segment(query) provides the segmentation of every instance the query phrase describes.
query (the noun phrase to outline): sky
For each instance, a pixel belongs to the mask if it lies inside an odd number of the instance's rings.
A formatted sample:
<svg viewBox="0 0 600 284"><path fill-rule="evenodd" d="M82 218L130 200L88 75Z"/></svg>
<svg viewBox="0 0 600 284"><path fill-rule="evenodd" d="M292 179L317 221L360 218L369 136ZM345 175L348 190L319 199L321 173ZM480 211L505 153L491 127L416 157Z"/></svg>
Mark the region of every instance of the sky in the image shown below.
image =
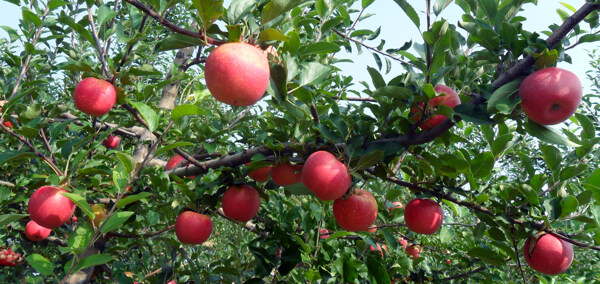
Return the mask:
<svg viewBox="0 0 600 284"><path fill-rule="evenodd" d="M378 45L381 39L386 39L386 48L400 47L407 41L419 42L421 37L418 30L401 9L393 0L376 0L364 13L371 13L375 15L359 23L355 29L375 29L381 26L381 36L375 40L367 43L372 46ZM523 25L525 30L541 32L553 23L561 23L561 19L556 12L557 8L567 9L562 6L561 2L567 3L578 9L586 1L582 0L565 0L561 1L549 0L544 0L537 6L530 4L525 4L523 16L527 18ZM559 63L559 67L567 69L575 73L580 79L586 91L590 89L591 82L587 80L585 73L589 68L589 57L586 50L596 48L598 43L587 43L579 46L567 53L572 57L573 64ZM376 67L376 64L370 52L363 50L362 54L350 54L342 52L337 55L354 60L354 63L347 63L336 65L344 71L353 75L356 80L361 80L370 83L371 79L367 71L367 66ZM0 26L18 27L18 22L21 16L20 8L3 0L0 0ZM462 14L462 10L454 4L452 4L437 17L443 18L456 25ZM421 26L425 24L425 1L419 0L408 0L415 9L421 19ZM384 77L387 81L397 75L402 69L399 63L393 61L392 72ZM7 38L8 34L0 28L0 37Z"/></svg>

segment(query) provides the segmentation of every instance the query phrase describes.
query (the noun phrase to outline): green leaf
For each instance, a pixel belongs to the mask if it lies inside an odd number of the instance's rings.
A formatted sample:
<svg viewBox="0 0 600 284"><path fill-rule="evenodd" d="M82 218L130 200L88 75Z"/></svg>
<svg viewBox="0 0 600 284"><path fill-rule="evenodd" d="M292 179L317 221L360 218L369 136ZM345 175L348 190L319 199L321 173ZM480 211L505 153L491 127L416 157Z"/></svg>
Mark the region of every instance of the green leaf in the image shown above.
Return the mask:
<svg viewBox="0 0 600 284"><path fill-rule="evenodd" d="M387 284L391 283L391 281L386 268L381 262L371 255L367 255L367 265L368 271L370 276L374 278L377 284Z"/></svg>
<svg viewBox="0 0 600 284"><path fill-rule="evenodd" d="M272 0L263 8L260 19L263 26L272 20L281 16L285 15L288 11L297 6L307 1L305 0Z"/></svg>
<svg viewBox="0 0 600 284"><path fill-rule="evenodd" d="M26 257L26 261L35 269L41 274L47 276L53 275L54 267L52 263L47 259L41 255L37 254L33 253L35 254L31 254Z"/></svg>
<svg viewBox="0 0 600 284"><path fill-rule="evenodd" d="M163 40L158 42L155 47L155 51L159 52L163 51L174 50L192 46L197 46L205 44L202 39L196 38L190 36L174 33Z"/></svg>
<svg viewBox="0 0 600 284"><path fill-rule="evenodd" d="M61 194L67 197L75 203L90 219L94 219L94 214L91 208L87 202L86 199L81 196L77 194L65 192Z"/></svg>
<svg viewBox="0 0 600 284"><path fill-rule="evenodd" d="M406 14L416 26L419 30L420 28L420 20L417 13L416 12L412 6L405 0L394 0L403 10Z"/></svg>
<svg viewBox="0 0 600 284"><path fill-rule="evenodd" d="M299 77L299 82L300 86L303 86L311 84L316 84L318 83L329 75L331 71L330 67L317 62L310 62L303 68L302 72Z"/></svg>
<svg viewBox="0 0 600 284"><path fill-rule="evenodd" d="M517 92L518 92L522 79L516 79L512 81L505 84L499 88L494 91L488 100L487 105L487 112L493 112L497 109L502 113L509 114L504 111L508 111L504 108L498 109L497 106L500 102L508 98Z"/></svg>
<svg viewBox="0 0 600 284"><path fill-rule="evenodd" d="M292 236L301 247L304 252L308 254L309 252L310 254L310 249L306 243L300 237L296 235L292 235Z"/></svg>
<svg viewBox="0 0 600 284"><path fill-rule="evenodd" d="M561 200L560 204L561 208L561 213L560 218L565 217L572 213L576 211L578 206L579 206L579 202L575 196L569 195Z"/></svg>
<svg viewBox="0 0 600 284"><path fill-rule="evenodd" d="M287 36L283 34L279 31L273 28L267 28L261 32L260 35L260 40L263 41L269 41L273 40L278 41L282 41L286 42L290 40L290 37Z"/></svg>
<svg viewBox="0 0 600 284"><path fill-rule="evenodd" d="M132 75L137 76L162 76L162 72L156 69L153 65L147 64L143 64L142 66L129 68L127 72Z"/></svg>
<svg viewBox="0 0 600 284"><path fill-rule="evenodd" d="M192 2L198 11L199 15L202 20L203 30L206 31L220 16L224 14L223 1L221 0L192 0Z"/></svg>
<svg viewBox="0 0 600 284"><path fill-rule="evenodd" d="M484 178L491 174L495 161L494 156L489 152L485 152L478 155L470 161L471 165L471 171L475 178Z"/></svg>
<svg viewBox="0 0 600 284"><path fill-rule="evenodd" d="M299 51L300 55L304 56L312 54L322 54L335 53L340 51L341 50L339 46L337 44L328 42L315 42L305 47L301 47Z"/></svg>
<svg viewBox="0 0 600 284"><path fill-rule="evenodd" d="M107 220L105 224L102 228L101 231L102 233L106 233L113 230L118 228L124 224L134 213L135 212L128 211L125 211L121 212L116 212Z"/></svg>
<svg viewBox="0 0 600 284"><path fill-rule="evenodd" d="M409 89L404 87L392 86L385 86L377 88L374 92L373 91L372 97L377 98L375 99L382 97L393 98L403 100L410 100L413 96L413 92Z"/></svg>
<svg viewBox="0 0 600 284"><path fill-rule="evenodd" d="M384 155L384 151L380 150L376 150L366 155L361 157L358 162L356 166L356 171L361 171L373 166L383 159Z"/></svg>
<svg viewBox="0 0 600 284"><path fill-rule="evenodd" d="M101 5L98 9L97 11L97 15L96 19L98 23L101 27L104 23L114 18L117 14L117 12L105 5Z"/></svg>
<svg viewBox="0 0 600 284"><path fill-rule="evenodd" d="M468 253L470 256L479 258L485 262L488 263L493 264L491 265L501 266L505 264L504 257L498 253L490 249L481 247L475 247L477 248L472 248Z"/></svg>
<svg viewBox="0 0 600 284"><path fill-rule="evenodd" d="M455 114L462 118L464 121L469 122L480 125L483 124L495 124L495 121L490 118L488 113L485 109L483 105L465 104L459 104L454 109Z"/></svg>
<svg viewBox="0 0 600 284"><path fill-rule="evenodd" d="M76 267L73 272L75 272L88 267L96 266L105 264L113 260L113 256L112 255L107 253L102 253L104 254L97 254L91 255L80 261Z"/></svg>
<svg viewBox="0 0 600 284"><path fill-rule="evenodd" d="M493 142L491 146L491 150L494 156L497 156L508 147L508 143L512 140L513 136L511 133L507 133L497 137Z"/></svg>
<svg viewBox="0 0 600 284"><path fill-rule="evenodd" d="M558 59L558 51L555 49L549 51L547 50L540 54L533 54L536 59L535 65L536 65L537 70L540 70L553 65Z"/></svg>
<svg viewBox="0 0 600 284"><path fill-rule="evenodd" d="M154 154L154 156L158 156L158 155L175 148L189 146L195 145L194 143L188 142L175 142L175 143L164 146L157 150Z"/></svg>
<svg viewBox="0 0 600 284"><path fill-rule="evenodd" d="M312 191L306 187L303 183L294 183L296 184L288 185L284 186L284 189L292 194L297 195L313 195Z"/></svg>
<svg viewBox="0 0 600 284"><path fill-rule="evenodd" d="M540 149L542 152L544 159L545 162L549 170L554 170L559 166L562 159L562 155L559 149L551 145L548 145L540 144Z"/></svg>
<svg viewBox="0 0 600 284"><path fill-rule="evenodd" d="M128 196L118 201L116 205L117 205L118 208L122 208L126 206L127 205L140 200L147 197L152 196L152 193L148 192L141 192L143 193Z"/></svg>
<svg viewBox="0 0 600 284"><path fill-rule="evenodd" d="M0 215L0 227L3 227L8 224L26 217L30 215L28 214L7 214L3 215Z"/></svg>
<svg viewBox="0 0 600 284"><path fill-rule="evenodd" d="M595 138L595 131L596 133L595 127L591 119L586 116L585 115L580 113L576 113L575 116L580 123L583 129L582 134L582 138L585 139L591 139Z"/></svg>
<svg viewBox="0 0 600 284"><path fill-rule="evenodd" d="M66 5L69 3L62 0L50 0L48 3L48 7L50 11L51 11L59 7Z"/></svg>
<svg viewBox="0 0 600 284"><path fill-rule="evenodd" d="M61 14L61 15L58 19L59 22L63 24L67 25L73 29L77 34L81 36L86 40L93 46L95 46L95 42L90 32L82 26L79 24L75 23L74 19L70 17L65 14ZM64 31L67 32L69 31Z"/></svg>
<svg viewBox="0 0 600 284"><path fill-rule="evenodd" d="M434 13L436 16L440 14L448 5L452 3L453 0L436 0L433 6L433 9Z"/></svg>
<svg viewBox="0 0 600 284"><path fill-rule="evenodd" d="M249 13L255 5L256 1L252 0L233 0L227 10L227 14L228 24L232 25L238 23L242 17Z"/></svg>
<svg viewBox="0 0 600 284"><path fill-rule="evenodd" d="M334 233L328 236L330 237L325 240L328 242L329 242L336 239L340 237L352 235L354 235L356 234L351 232L345 231L339 231Z"/></svg>
<svg viewBox="0 0 600 284"><path fill-rule="evenodd" d="M35 154L24 151L19 151L3 150L0 154L0 165L9 162L24 159L30 160L35 158L36 156Z"/></svg>
<svg viewBox="0 0 600 284"><path fill-rule="evenodd" d="M94 233L94 231L89 222L84 222L78 226L76 230L70 235L67 241L67 247L75 253L79 253L83 251L83 250L87 245L91 239Z"/></svg>
<svg viewBox="0 0 600 284"><path fill-rule="evenodd" d="M562 181L566 181L581 174L587 170L588 166L584 164L578 164L580 165L575 165L566 167L561 170L560 175L560 180Z"/></svg>
<svg viewBox="0 0 600 284"><path fill-rule="evenodd" d="M136 166L137 163L133 157L125 153L121 152L117 152L116 154L120 161L123 165L127 171L128 175L129 174L136 168Z"/></svg>
<svg viewBox="0 0 600 284"><path fill-rule="evenodd" d="M552 128L542 125L532 121L533 120L529 120L525 126L528 133L542 141L549 143L567 146L574 147L578 147L581 146L571 141L566 137L556 130Z"/></svg>
<svg viewBox="0 0 600 284"><path fill-rule="evenodd" d="M159 118L154 110L147 105L141 102L130 102L130 104L136 108L140 114L148 124L148 128L151 132L155 131L158 126L159 122Z"/></svg>
<svg viewBox="0 0 600 284"><path fill-rule="evenodd" d="M182 117L190 115L201 115L206 116L210 115L210 112L206 109L196 105L188 104L182 104L184 105L179 105L174 108L171 112L171 116L172 120L176 121Z"/></svg>
<svg viewBox="0 0 600 284"><path fill-rule="evenodd" d="M524 194L527 200L531 205L536 206L540 205L540 202L537 194L533 188L529 185L527 184L523 184L519 187L518 187L520 191Z"/></svg>
<svg viewBox="0 0 600 284"><path fill-rule="evenodd" d="M367 67L367 70L371 77L373 84L376 89L381 88L386 86L385 80L384 80L382 75L377 71L377 69L371 67Z"/></svg>

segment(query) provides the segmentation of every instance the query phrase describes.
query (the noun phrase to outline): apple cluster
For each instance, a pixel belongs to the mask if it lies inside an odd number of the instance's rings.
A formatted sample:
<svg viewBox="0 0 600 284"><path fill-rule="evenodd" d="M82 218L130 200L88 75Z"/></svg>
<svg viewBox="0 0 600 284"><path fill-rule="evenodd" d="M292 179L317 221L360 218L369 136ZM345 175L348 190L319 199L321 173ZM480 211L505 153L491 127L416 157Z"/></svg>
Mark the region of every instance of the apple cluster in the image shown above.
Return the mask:
<svg viewBox="0 0 600 284"><path fill-rule="evenodd" d="M12 249L2 249L4 250L0 250L0 266L16 266L22 259L21 255L12 251Z"/></svg>

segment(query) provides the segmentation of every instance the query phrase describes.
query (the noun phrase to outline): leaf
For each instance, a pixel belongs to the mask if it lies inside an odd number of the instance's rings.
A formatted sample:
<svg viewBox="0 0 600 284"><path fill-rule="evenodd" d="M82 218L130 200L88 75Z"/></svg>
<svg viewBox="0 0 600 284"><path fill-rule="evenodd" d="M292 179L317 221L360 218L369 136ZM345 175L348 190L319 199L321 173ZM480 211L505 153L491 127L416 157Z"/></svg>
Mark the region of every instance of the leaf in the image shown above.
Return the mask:
<svg viewBox="0 0 600 284"><path fill-rule="evenodd" d="M136 108L140 114L144 119L148 125L148 128L151 132L155 131L158 126L159 120L159 118L154 110L147 105L141 102L130 102L130 104Z"/></svg>
<svg viewBox="0 0 600 284"><path fill-rule="evenodd" d="M118 208L122 208L126 206L127 205L140 200L147 197L152 196L152 193L148 192L141 192L143 193L128 196L118 201L116 205L117 205Z"/></svg>
<svg viewBox="0 0 600 284"><path fill-rule="evenodd" d="M413 96L413 92L409 89L404 87L392 86L385 86L378 88L373 92L372 97L376 98L383 97L394 98L402 100L410 100Z"/></svg>
<svg viewBox="0 0 600 284"><path fill-rule="evenodd" d="M118 228L124 224L134 213L135 212L128 211L125 211L121 212L116 212L107 220L105 224L102 228L101 231L102 233L106 233L113 230Z"/></svg>
<svg viewBox="0 0 600 284"><path fill-rule="evenodd" d="M537 206L541 204L539 200L539 198L536 192L530 185L526 184L523 184L519 187L518 187L520 191L524 194L529 204L534 205L532 206Z"/></svg>
<svg viewBox="0 0 600 284"><path fill-rule="evenodd" d="M21 219L29 216L29 214L7 214L3 215L0 215L0 227L3 227L8 224Z"/></svg>
<svg viewBox="0 0 600 284"><path fill-rule="evenodd" d="M387 284L391 283L391 281L386 269L386 268L381 262L371 255L370 254L367 258L367 266L370 277L371 276L375 279L377 284Z"/></svg>
<svg viewBox="0 0 600 284"><path fill-rule="evenodd" d="M189 36L176 33L169 36L163 40L158 42L155 47L155 51L159 52L164 51L180 49L187 47L203 45L204 43L203 39L196 38Z"/></svg>
<svg viewBox="0 0 600 284"><path fill-rule="evenodd" d="M79 253L83 251L83 250L87 245L91 239L94 233L94 231L89 222L84 222L82 225L78 226L76 230L70 235L67 241L67 247L75 253Z"/></svg>
<svg viewBox="0 0 600 284"><path fill-rule="evenodd" d="M501 266L505 264L504 257L498 253L490 249L481 247L475 247L477 248L472 248L468 253L470 256L479 258L485 262L494 265Z"/></svg>
<svg viewBox="0 0 600 284"><path fill-rule="evenodd" d="M228 24L232 25L238 23L242 17L252 10L256 2L253 0L233 0L227 10L227 14Z"/></svg>
<svg viewBox="0 0 600 284"><path fill-rule="evenodd" d="M537 70L540 70L553 65L558 59L558 51L555 49L549 51L547 50L542 53L537 55L533 54L536 59L535 65L536 65Z"/></svg>
<svg viewBox="0 0 600 284"><path fill-rule="evenodd" d="M51 11L61 6L68 5L68 2L66 2L62 0L50 0L48 3L48 7L50 11Z"/></svg>
<svg viewBox="0 0 600 284"><path fill-rule="evenodd" d="M503 99L507 99L519 90L520 85L523 79L516 79L512 81L505 84L499 88L494 91L488 100L487 107L487 112L494 112L498 103ZM500 111L503 113L505 112ZM504 113L507 114L509 113Z"/></svg>
<svg viewBox="0 0 600 284"><path fill-rule="evenodd" d="M318 82L328 76L331 71L330 67L317 62L309 62L302 70L302 72L299 77L299 82L300 86L304 86Z"/></svg>
<svg viewBox="0 0 600 284"><path fill-rule="evenodd" d="M471 171L475 178L484 178L490 174L491 174L495 161L494 156L489 152L485 152L478 155L470 161L471 165Z"/></svg>
<svg viewBox="0 0 600 284"><path fill-rule="evenodd" d="M95 43L93 38L90 32L82 26L79 24L75 23L74 19L70 17L65 14L61 14L61 15L62 16L58 17L58 21L63 24L67 25L73 29L77 34L81 36L86 40L93 46L95 46ZM67 32L69 31L64 31Z"/></svg>
<svg viewBox="0 0 600 284"><path fill-rule="evenodd" d="M560 204L561 208L561 213L560 218L565 217L572 213L576 211L579 205L579 203L576 197L571 195L569 195L561 200Z"/></svg>
<svg viewBox="0 0 600 284"><path fill-rule="evenodd" d="M149 64L143 64L142 66L136 67L132 67L128 69L128 73L135 76L162 76L162 72L158 70L153 66Z"/></svg>
<svg viewBox="0 0 600 284"><path fill-rule="evenodd" d="M96 19L98 23L98 25L102 25L106 22L114 18L117 14L117 12L105 5L101 5L98 9L97 11L97 15Z"/></svg>
<svg viewBox="0 0 600 284"><path fill-rule="evenodd" d="M540 149L542 152L544 159L545 162L549 170L554 170L559 166L562 159L562 155L559 149L551 145L548 145L540 144Z"/></svg>
<svg viewBox="0 0 600 284"><path fill-rule="evenodd" d="M354 235L356 234L351 232L345 231L339 231L334 233L329 235L329 236L326 240L327 242L331 241L340 237L352 235Z"/></svg>
<svg viewBox="0 0 600 284"><path fill-rule="evenodd" d="M202 20L203 30L206 31L220 16L224 14L223 1L221 0L192 0L193 3L197 10L199 15Z"/></svg>
<svg viewBox="0 0 600 284"><path fill-rule="evenodd" d="M102 253L104 254L97 254L91 255L80 261L76 267L73 272L75 272L88 267L96 266L105 264L113 260L113 256L112 255L107 253Z"/></svg>
<svg viewBox="0 0 600 284"><path fill-rule="evenodd" d="M46 276L53 275L54 267L52 263L47 259L41 255L39 254L31 254L26 257L26 261L35 269L41 274Z"/></svg>
<svg viewBox="0 0 600 284"><path fill-rule="evenodd" d="M437 16L438 15L454 0L436 0L433 6L433 10L435 15Z"/></svg>
<svg viewBox="0 0 600 284"><path fill-rule="evenodd" d="M269 41L273 40L278 41L282 41L287 42L291 38L283 34L279 31L273 28L267 28L260 33L260 40L263 41Z"/></svg>
<svg viewBox="0 0 600 284"><path fill-rule="evenodd" d="M384 151L380 150L375 150L366 155L361 157L358 162L356 166L356 171L361 171L373 166L383 159L384 155Z"/></svg>
<svg viewBox="0 0 600 284"><path fill-rule="evenodd" d="M385 80L384 80L382 75L377 71L377 69L371 67L367 67L367 70L371 77L373 84L376 89L386 86Z"/></svg>
<svg viewBox="0 0 600 284"><path fill-rule="evenodd" d="M454 110L455 114L462 118L464 121L469 122L480 125L483 124L495 124L495 121L490 118L488 112L484 109L483 105L463 104L455 106Z"/></svg>
<svg viewBox="0 0 600 284"><path fill-rule="evenodd" d="M300 237L296 235L292 235L292 236L301 247L304 251L306 254L310 253L310 249L306 243Z"/></svg>
<svg viewBox="0 0 600 284"><path fill-rule="evenodd" d="M0 154L0 165L4 163L5 163L17 160L26 159L30 160L36 157L36 155L32 153L24 151L19 151L3 150Z"/></svg>
<svg viewBox="0 0 600 284"><path fill-rule="evenodd" d="M295 7L307 1L305 0L273 0L263 7L260 20L263 26L272 20L286 14L290 10Z"/></svg>
<svg viewBox="0 0 600 284"><path fill-rule="evenodd" d="M174 108L171 112L171 119L175 121L179 119L184 116L193 115L202 115L206 116L210 115L210 112L206 109L196 105L188 104L182 104L184 105L179 105Z"/></svg>
<svg viewBox="0 0 600 284"><path fill-rule="evenodd" d="M525 126L528 133L542 141L549 143L567 146L574 147L578 147L581 146L571 141L556 130L552 128L542 125L532 121L533 120L529 120Z"/></svg>
<svg viewBox="0 0 600 284"><path fill-rule="evenodd" d="M77 194L65 192L61 194L67 197L75 203L90 219L94 219L94 214L86 199L81 196Z"/></svg>
<svg viewBox="0 0 600 284"><path fill-rule="evenodd" d="M394 0L403 10L406 14L416 26L419 30L420 28L420 20L417 13L416 12L412 6L405 0Z"/></svg>
<svg viewBox="0 0 600 284"><path fill-rule="evenodd" d="M328 42L316 42L311 44L305 47L301 48L300 48L299 52L301 56L304 56L312 54L320 54L335 53L340 51L341 50L339 46L337 44Z"/></svg>
<svg viewBox="0 0 600 284"><path fill-rule="evenodd" d="M188 142L175 142L175 143L164 146L157 150L154 154L154 156L158 156L158 155L175 148L189 146L195 145L194 143Z"/></svg>

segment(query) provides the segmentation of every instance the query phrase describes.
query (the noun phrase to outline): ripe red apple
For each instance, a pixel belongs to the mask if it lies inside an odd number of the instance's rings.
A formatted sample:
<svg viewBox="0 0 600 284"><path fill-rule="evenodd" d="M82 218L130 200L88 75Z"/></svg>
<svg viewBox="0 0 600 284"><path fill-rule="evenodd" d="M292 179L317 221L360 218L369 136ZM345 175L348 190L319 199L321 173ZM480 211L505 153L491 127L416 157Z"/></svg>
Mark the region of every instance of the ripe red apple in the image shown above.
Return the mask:
<svg viewBox="0 0 600 284"><path fill-rule="evenodd" d="M564 69L553 67L549 67L535 72L526 77L522 82L520 86L519 93L522 99L521 106L528 118L540 124L547 125L557 124L564 121L574 114L581 101L583 92L581 83L576 75L569 71Z"/></svg>
<svg viewBox="0 0 600 284"><path fill-rule="evenodd" d="M447 264L451 264L451 260L449 259L447 259L446 262Z"/></svg>
<svg viewBox="0 0 600 284"><path fill-rule="evenodd" d="M207 87L215 99L233 106L249 106L259 101L265 92L270 80L270 72L268 59L264 52L258 48L245 43L236 42L221 45L211 52L206 61L205 68L205 78Z"/></svg>
<svg viewBox="0 0 600 284"><path fill-rule="evenodd" d="M401 209L403 208L403 204L401 202L397 201L395 201L394 203L393 201L393 206L388 209L390 211L388 212L392 212L396 209Z"/></svg>
<svg viewBox="0 0 600 284"><path fill-rule="evenodd" d="M8 128L12 128L14 127L12 123L8 120L4 120L3 123L4 126Z"/></svg>
<svg viewBox="0 0 600 284"><path fill-rule="evenodd" d="M166 170L170 170L172 169L181 162L185 160L185 159L183 156L179 155L175 155L169 159L165 167ZM190 162L186 162L188 163L184 163L183 166L186 166L190 164ZM197 176L189 176L190 179L193 179Z"/></svg>
<svg viewBox="0 0 600 284"><path fill-rule="evenodd" d="M408 244L407 240L406 240L402 238L398 240L400 244L401 244L403 248L406 248Z"/></svg>
<svg viewBox="0 0 600 284"><path fill-rule="evenodd" d="M302 172L301 179L302 183L314 193L319 199L327 201L337 199L344 195L351 185L352 178L345 165L337 160L331 153L324 151L317 151L309 156L304 165Z"/></svg>
<svg viewBox="0 0 600 284"><path fill-rule="evenodd" d="M405 251L410 255L411 255L413 259L417 259L419 257L420 249L418 245L411 245L407 247L406 247Z"/></svg>
<svg viewBox="0 0 600 284"><path fill-rule="evenodd" d="M302 182L301 181L302 171L303 165L301 164L292 165L289 163L284 163L274 166L271 170L271 176L274 183L280 186L284 186Z"/></svg>
<svg viewBox="0 0 600 284"><path fill-rule="evenodd" d="M433 98L429 101L425 110L425 114L428 115L434 113L436 108L441 105L445 105L449 107L453 108L461 103L460 99L457 93L452 89L444 85L439 84L433 89L439 94L443 93L446 95L437 96ZM422 123L420 124L420 128L424 130L429 130L436 126L447 118L446 116L438 114L428 118ZM419 106L412 107L410 111L413 115L412 117L414 122L419 122L423 116L423 112L424 104L420 102Z"/></svg>
<svg viewBox="0 0 600 284"><path fill-rule="evenodd" d="M373 227L371 228L367 228L367 230L365 231L373 233L377 231L377 227Z"/></svg>
<svg viewBox="0 0 600 284"><path fill-rule="evenodd" d="M170 281L165 284L178 284L173 280Z"/></svg>
<svg viewBox="0 0 600 284"><path fill-rule="evenodd" d="M74 99L76 107L81 111L87 114L98 117L108 113L114 105L116 101L116 91L114 87L110 82L92 77L89 77L82 80L76 87L74 93Z"/></svg>
<svg viewBox="0 0 600 284"><path fill-rule="evenodd" d="M410 201L406 206L404 214L405 221L408 228L409 229L414 232L424 234L433 234L441 227L443 220L443 211L441 206L437 203L429 199L422 199L418 198Z"/></svg>
<svg viewBox="0 0 600 284"><path fill-rule="evenodd" d="M35 191L29 199L27 211L30 214L30 218L40 225L47 228L52 229L59 227L70 219L74 212L76 206L74 202L61 193L68 192L55 186L42 186Z"/></svg>
<svg viewBox="0 0 600 284"><path fill-rule="evenodd" d="M323 228L319 230L319 234L321 239L327 239L329 236L329 231L325 228Z"/></svg>
<svg viewBox="0 0 600 284"><path fill-rule="evenodd" d="M12 249L4 249L0 251L0 266L16 266L22 259L21 255L12 251Z"/></svg>
<svg viewBox="0 0 600 284"><path fill-rule="evenodd" d="M264 167L253 171L248 174L249 177L255 181L260 182L266 182L269 178L271 171L272 166L267 166L269 167ZM249 166L250 162L249 162L245 164L247 165L245 166Z"/></svg>
<svg viewBox="0 0 600 284"><path fill-rule="evenodd" d="M385 244L381 245L378 243L375 245L377 246L376 248L371 245L370 247L369 245L369 250L372 251L378 251L382 258L384 255L383 251L385 251L386 255L388 253L387 246Z"/></svg>
<svg viewBox="0 0 600 284"><path fill-rule="evenodd" d="M235 185L230 186L225 192L222 199L222 207L225 214L228 218L242 222L247 222L255 216L259 210L260 206L260 197L256 189L244 184L239 186Z"/></svg>
<svg viewBox="0 0 600 284"><path fill-rule="evenodd" d="M41 241L48 237L51 233L51 229L43 227L38 224L35 221L31 220L26 225L24 233L27 238L28 239L35 242Z"/></svg>
<svg viewBox="0 0 600 284"><path fill-rule="evenodd" d="M107 148L111 149L115 149L119 146L121 139L119 136L110 135L103 141L103 145Z"/></svg>
<svg viewBox="0 0 600 284"><path fill-rule="evenodd" d="M541 273L549 275L554 275L563 273L570 267L574 257L572 244L550 234L544 234L536 242L532 250L530 250L530 244L535 240L534 236L527 239L524 246L524 251L525 259L531 268Z"/></svg>
<svg viewBox="0 0 600 284"><path fill-rule="evenodd" d="M191 211L185 211L179 215L176 221L175 225L175 229L176 235L179 241L185 244L200 244L207 240L210 236L212 232L213 228L213 224L209 216L198 213Z"/></svg>
<svg viewBox="0 0 600 284"><path fill-rule="evenodd" d="M368 229L370 225L374 222L377 216L378 208L377 202L371 193L365 190L359 189L355 189L355 192L346 199L336 199L333 204L333 212L335 220L344 230L351 231L364 231Z"/></svg>

